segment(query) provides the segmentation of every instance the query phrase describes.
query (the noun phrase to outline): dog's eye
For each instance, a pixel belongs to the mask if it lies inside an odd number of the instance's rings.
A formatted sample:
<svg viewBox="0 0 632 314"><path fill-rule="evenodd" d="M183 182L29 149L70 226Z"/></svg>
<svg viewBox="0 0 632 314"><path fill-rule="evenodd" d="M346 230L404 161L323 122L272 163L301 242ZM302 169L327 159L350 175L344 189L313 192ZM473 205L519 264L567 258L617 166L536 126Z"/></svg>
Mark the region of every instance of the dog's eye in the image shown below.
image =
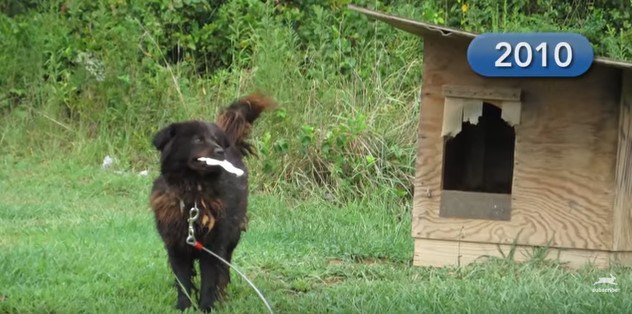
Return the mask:
<svg viewBox="0 0 632 314"><path fill-rule="evenodd" d="M202 143L203 140L202 139L200 136L194 136L193 139L193 143L197 144Z"/></svg>

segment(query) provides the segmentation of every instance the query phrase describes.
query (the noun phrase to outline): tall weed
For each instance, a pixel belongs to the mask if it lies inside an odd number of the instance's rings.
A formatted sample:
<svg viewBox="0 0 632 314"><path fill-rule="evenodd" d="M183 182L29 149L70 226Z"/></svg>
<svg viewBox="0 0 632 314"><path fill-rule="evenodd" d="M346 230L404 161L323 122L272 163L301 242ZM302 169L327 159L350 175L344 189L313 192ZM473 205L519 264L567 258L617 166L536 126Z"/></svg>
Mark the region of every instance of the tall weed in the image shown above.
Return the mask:
<svg viewBox="0 0 632 314"><path fill-rule="evenodd" d="M265 90L278 100L280 108L260 118L252 136L260 156L249 161L258 190L285 190L297 196L312 194L339 201L376 194L393 200L408 201L412 194L423 45L421 39L346 9L351 0L305 1L232 0L214 1L185 0L27 1L8 0L0 6L0 147L3 155L54 154L97 165L105 155L115 155L123 167L135 169L156 167L156 154L149 142L154 132L170 122L185 119L212 119L222 106L254 89ZM494 1L438 0L420 2L409 0L359 0L352 3L407 17L478 32L495 31L561 30L578 31L591 39L598 54L632 61L631 1L593 1L586 5L556 0L550 2L515 0Z"/></svg>

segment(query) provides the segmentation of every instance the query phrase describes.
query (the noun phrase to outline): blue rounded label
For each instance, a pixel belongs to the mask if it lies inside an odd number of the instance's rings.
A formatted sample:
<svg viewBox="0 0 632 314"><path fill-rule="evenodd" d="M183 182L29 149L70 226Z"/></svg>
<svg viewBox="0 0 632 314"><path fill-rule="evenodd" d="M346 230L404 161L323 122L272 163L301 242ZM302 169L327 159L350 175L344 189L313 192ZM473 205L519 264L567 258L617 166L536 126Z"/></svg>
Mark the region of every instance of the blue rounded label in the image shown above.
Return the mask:
<svg viewBox="0 0 632 314"><path fill-rule="evenodd" d="M574 33L485 33L474 38L468 47L467 56L468 62L473 71L483 76L490 77L576 77L586 72L590 67L594 59L593 49L589 42L584 36Z"/></svg>

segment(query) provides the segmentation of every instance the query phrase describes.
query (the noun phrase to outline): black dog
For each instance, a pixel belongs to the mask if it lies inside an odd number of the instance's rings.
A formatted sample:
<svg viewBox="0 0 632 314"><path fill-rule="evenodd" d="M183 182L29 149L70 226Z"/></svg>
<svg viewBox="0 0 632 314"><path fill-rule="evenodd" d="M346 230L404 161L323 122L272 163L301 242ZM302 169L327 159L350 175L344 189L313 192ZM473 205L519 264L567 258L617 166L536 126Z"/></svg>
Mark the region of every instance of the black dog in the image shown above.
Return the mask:
<svg viewBox="0 0 632 314"><path fill-rule="evenodd" d="M216 301L223 298L226 287L230 281L230 275L228 267L216 258L204 252L199 251L185 242L187 237L189 210L197 204L200 212L195 228L196 239L203 245L230 262L232 254L247 224L248 175L242 158L253 153L252 146L246 141L250 128L262 111L275 105L272 100L258 93L254 93L235 101L218 116L215 123L199 121L189 121L172 124L158 132L153 139L153 145L160 151L161 175L154 181L150 201L155 217L157 229L164 243L172 270L186 290L187 294L191 295L194 260L199 260L201 276L201 286L199 292L200 308L207 311L212 309ZM201 157L208 157L220 160L226 160L245 172L239 177L227 172L219 166L209 166L197 159ZM177 283L178 297L176 307L181 310L191 307L190 301Z"/></svg>

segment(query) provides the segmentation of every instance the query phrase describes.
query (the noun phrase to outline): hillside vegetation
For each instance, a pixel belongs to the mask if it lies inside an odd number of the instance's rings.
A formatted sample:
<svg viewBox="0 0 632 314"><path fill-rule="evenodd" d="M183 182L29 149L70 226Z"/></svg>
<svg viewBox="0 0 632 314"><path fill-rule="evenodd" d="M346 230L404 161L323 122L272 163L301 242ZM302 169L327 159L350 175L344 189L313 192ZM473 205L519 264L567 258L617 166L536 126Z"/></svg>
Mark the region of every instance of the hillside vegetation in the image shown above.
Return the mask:
<svg viewBox="0 0 632 314"><path fill-rule="evenodd" d="M77 0L4 0L0 5L0 145L2 156L29 157L38 156L71 158L79 163L98 165L107 154L115 157L121 170L156 169L157 155L150 145L151 134L171 121L194 118L212 119L220 107L252 90L261 89L276 97L281 107L260 120L253 134L260 158L250 160L257 191L281 190L296 196L315 194L344 201L368 194L408 202L411 196L422 65L423 42L418 38L346 9L351 0L297 1L226 0L222 1L183 0L115 0L99 1ZM411 18L477 32L496 31L578 31L590 39L597 54L632 61L631 0L619 1L437 0L419 1L409 0L375 1L359 0L355 4Z"/></svg>

